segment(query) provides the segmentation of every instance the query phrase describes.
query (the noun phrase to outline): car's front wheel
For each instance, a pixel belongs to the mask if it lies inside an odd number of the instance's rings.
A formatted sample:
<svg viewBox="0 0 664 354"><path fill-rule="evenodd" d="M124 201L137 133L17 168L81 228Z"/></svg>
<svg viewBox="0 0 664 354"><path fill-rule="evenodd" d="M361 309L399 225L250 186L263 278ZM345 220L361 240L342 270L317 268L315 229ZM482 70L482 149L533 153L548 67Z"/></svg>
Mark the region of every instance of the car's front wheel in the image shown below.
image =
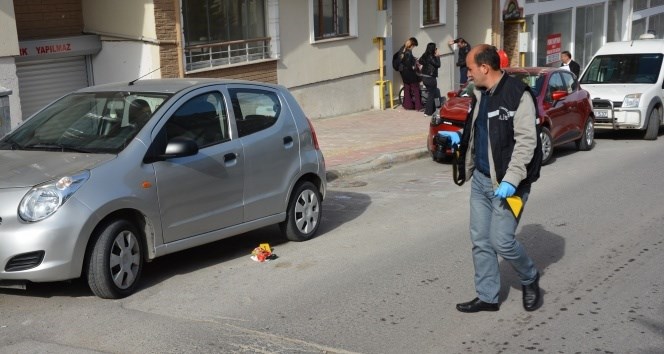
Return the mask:
<svg viewBox="0 0 664 354"><path fill-rule="evenodd" d="M540 135L541 139L543 156L542 157L542 165L547 164L550 160L553 154L553 143L551 134L547 127L543 127Z"/></svg>
<svg viewBox="0 0 664 354"><path fill-rule="evenodd" d="M580 139L575 142L578 150L583 151L587 151L593 148L594 142L594 126L592 118L589 116L584 127L583 133Z"/></svg>
<svg viewBox="0 0 664 354"><path fill-rule="evenodd" d="M86 275L88 284L93 293L101 298L114 299L126 297L134 292L141 274L143 265L143 244L138 231L134 225L125 219L115 219L104 225L94 237L88 254Z"/></svg>
<svg viewBox="0 0 664 354"><path fill-rule="evenodd" d="M648 119L648 123L644 135L644 140L656 140L658 136L660 124L661 116L661 112L659 108L657 109L653 109L650 114Z"/></svg>
<svg viewBox="0 0 664 354"><path fill-rule="evenodd" d="M282 233L288 240L295 241L303 241L311 239L315 234L320 224L322 216L322 200L320 192L316 186L310 182L306 181L300 183L294 188L289 201L286 220L279 225Z"/></svg>

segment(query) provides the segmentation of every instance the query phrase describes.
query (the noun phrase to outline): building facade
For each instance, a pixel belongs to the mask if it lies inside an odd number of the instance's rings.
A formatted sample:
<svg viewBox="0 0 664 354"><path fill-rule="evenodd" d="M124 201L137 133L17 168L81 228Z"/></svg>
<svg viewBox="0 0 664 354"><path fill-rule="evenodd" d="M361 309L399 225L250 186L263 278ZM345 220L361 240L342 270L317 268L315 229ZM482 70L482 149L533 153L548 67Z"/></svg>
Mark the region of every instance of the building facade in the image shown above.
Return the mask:
<svg viewBox="0 0 664 354"><path fill-rule="evenodd" d="M498 9L499 17L492 22L500 21L500 25L496 27L486 23L480 31L493 32L492 44L503 47L508 53L511 65L538 66L560 66L560 52L566 50L571 52L573 59L583 67L588 64L595 52L607 42L637 39L643 34L650 33L656 38L664 38L664 0L493 0L494 4L493 8ZM459 31L474 30L467 28L474 24L476 4L459 1Z"/></svg>
<svg viewBox="0 0 664 354"><path fill-rule="evenodd" d="M254 80L282 84L291 90L311 118L327 117L381 107L379 97L389 100L387 87L377 83L391 85L395 96L402 84L399 75L392 70L387 59L411 36L416 37L421 45L413 52L420 56L429 41L436 43L442 53L438 84L443 93L456 87L458 76L454 51L446 43L451 39L462 36L472 44L490 43L506 50L512 65L539 66L559 66L559 52L569 49L576 61L585 66L597 49L607 42L634 39L645 33L664 39L664 0L470 0L466 1L438 0L341 0L332 2L320 0L159 0L106 2L91 0L0 0L0 134L4 134L47 103L73 90L90 85L141 78L208 77Z"/></svg>
<svg viewBox="0 0 664 354"><path fill-rule="evenodd" d="M395 95L401 84L400 77L391 68L387 59L409 36L417 37L421 45L414 53L420 56L428 42L436 42L444 52L439 85L443 91L452 88L455 74L454 54L446 43L456 35L457 1L439 0L339 0L334 2L319 0L127 0L106 1L86 0L0 0L2 27L0 46L0 100L4 92L9 92L9 113L3 134L48 103L69 92L86 86L142 78L173 78L202 77L243 79L282 84L291 90L310 118L326 117L378 108L381 96L389 103L388 86L381 87L378 83L391 84Z"/></svg>

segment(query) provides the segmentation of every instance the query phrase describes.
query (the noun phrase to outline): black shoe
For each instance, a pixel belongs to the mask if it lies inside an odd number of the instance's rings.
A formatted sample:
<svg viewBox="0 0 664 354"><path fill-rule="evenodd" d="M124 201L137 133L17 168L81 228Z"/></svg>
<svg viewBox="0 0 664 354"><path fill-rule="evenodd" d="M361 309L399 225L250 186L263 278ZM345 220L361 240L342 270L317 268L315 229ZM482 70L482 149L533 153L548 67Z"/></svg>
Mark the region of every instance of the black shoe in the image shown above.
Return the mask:
<svg viewBox="0 0 664 354"><path fill-rule="evenodd" d="M536 310L539 306L541 298L541 293L539 285L539 280L540 276L539 271L534 281L530 284L526 285L522 285L523 295L523 306L526 311L532 311Z"/></svg>
<svg viewBox="0 0 664 354"><path fill-rule="evenodd" d="M483 311L499 311L499 303L488 303L481 301L478 297L468 302L462 303L456 305L456 309L461 312L469 313L473 313Z"/></svg>

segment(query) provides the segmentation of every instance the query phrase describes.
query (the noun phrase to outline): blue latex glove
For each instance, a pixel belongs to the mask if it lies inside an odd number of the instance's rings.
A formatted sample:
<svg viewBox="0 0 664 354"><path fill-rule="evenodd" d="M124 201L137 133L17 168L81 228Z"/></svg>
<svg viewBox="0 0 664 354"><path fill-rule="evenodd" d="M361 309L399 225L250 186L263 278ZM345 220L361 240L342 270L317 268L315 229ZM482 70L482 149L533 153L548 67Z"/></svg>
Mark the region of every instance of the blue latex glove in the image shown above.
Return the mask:
<svg viewBox="0 0 664 354"><path fill-rule="evenodd" d="M457 132L445 131L439 131L438 134L439 136L443 136L448 137L450 138L453 145L461 143L460 142L460 137L458 133Z"/></svg>
<svg viewBox="0 0 664 354"><path fill-rule="evenodd" d="M494 195L503 199L504 199L511 196L515 193L516 189L514 186L507 182L504 181L500 183L499 187L495 190Z"/></svg>

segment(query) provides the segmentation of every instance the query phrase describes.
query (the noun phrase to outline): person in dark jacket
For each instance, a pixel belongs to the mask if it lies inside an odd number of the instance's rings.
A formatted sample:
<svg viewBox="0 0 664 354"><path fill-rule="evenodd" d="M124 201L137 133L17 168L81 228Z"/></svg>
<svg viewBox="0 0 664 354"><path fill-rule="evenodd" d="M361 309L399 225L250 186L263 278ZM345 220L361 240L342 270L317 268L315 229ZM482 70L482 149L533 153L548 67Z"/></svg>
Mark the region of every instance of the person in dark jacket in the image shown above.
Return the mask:
<svg viewBox="0 0 664 354"><path fill-rule="evenodd" d="M576 62L572 60L571 52L567 51L563 51L561 54L561 58L562 62L561 67L565 68L574 73L577 78L579 78L580 72L580 65Z"/></svg>
<svg viewBox="0 0 664 354"><path fill-rule="evenodd" d="M419 83L420 79L417 73L417 60L412 52L413 48L417 46L418 42L416 38L410 37L400 49L401 63L400 72L404 87L404 99L402 104L404 109L410 110L414 109L418 111L422 109L420 88Z"/></svg>
<svg viewBox="0 0 664 354"><path fill-rule="evenodd" d="M460 36L459 38L449 41L448 45L452 46L456 45L458 49L458 55L456 65L459 69L460 73L460 84L464 84L468 81L467 72L466 58L471 48L470 44L462 38Z"/></svg>
<svg viewBox="0 0 664 354"><path fill-rule="evenodd" d="M468 74L475 86L474 98L460 139L458 132L445 132L439 135L447 136L455 143L461 143L461 151L465 167L463 171L465 180L472 180L470 199L470 234L475 275L476 296L472 301L456 304L457 310L462 312L499 311L500 272L498 256L507 261L518 274L521 281L523 306L526 311L533 311L539 307L541 299L539 284L540 274L523 246L515 237L520 214L514 213L506 198L518 195L524 206L529 196L532 183L538 178L542 155L537 126L536 109L532 94L524 83L500 71L500 58L495 47L483 44L472 49L468 55Z"/></svg>
<svg viewBox="0 0 664 354"><path fill-rule="evenodd" d="M421 66L421 73L422 81L426 88L428 93L428 97L424 113L426 115L432 115L435 111L436 107L435 102L435 98L440 96L438 92L437 85L438 70L441 66L440 59L440 55L435 43L428 43L425 52L419 59L419 63Z"/></svg>

